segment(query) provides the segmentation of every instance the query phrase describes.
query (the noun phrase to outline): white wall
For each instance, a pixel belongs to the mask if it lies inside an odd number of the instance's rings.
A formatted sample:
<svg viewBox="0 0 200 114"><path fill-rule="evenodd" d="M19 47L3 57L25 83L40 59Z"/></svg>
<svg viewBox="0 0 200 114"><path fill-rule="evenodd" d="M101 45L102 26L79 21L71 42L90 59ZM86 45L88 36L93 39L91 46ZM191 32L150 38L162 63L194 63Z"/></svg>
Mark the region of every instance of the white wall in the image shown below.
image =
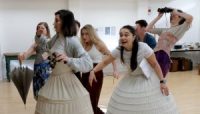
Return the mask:
<svg viewBox="0 0 200 114"><path fill-rule="evenodd" d="M2 24L3 20L3 17L1 13L0 14L0 80L2 80L2 75L1 77L2 73L2 50L1 52L2 46L2 39L4 35L4 33L3 29L4 31L3 26L3 22ZM0 6L1 8L1 4Z"/></svg>
<svg viewBox="0 0 200 114"><path fill-rule="evenodd" d="M135 21L140 19L144 19L147 20L148 15L149 1L150 0L138 0L137 5L137 17Z"/></svg>
<svg viewBox="0 0 200 114"><path fill-rule="evenodd" d="M115 48L118 44L119 35L118 34L119 29L124 25L129 24L133 25L135 23L132 21L136 19L136 10L137 3L136 5L136 0L114 0L114 3L113 0L70 0L69 3L69 9L73 11L74 12L77 19L81 22L81 26L83 26L86 24L92 24L95 28L100 29L104 29L104 27L112 27L112 26L116 28L116 34L112 35L99 34L100 38L102 38L106 45L110 45L109 46L108 48L111 50Z"/></svg>
<svg viewBox="0 0 200 114"><path fill-rule="evenodd" d="M68 7L68 0L0 0L0 39L1 43L0 44L1 54L0 59L1 57L1 65L3 64L3 68L2 66L0 66L0 78L2 75L2 69L3 71L3 76L5 76L5 61L3 58L2 53L9 52L20 52L24 51L33 43L34 39L35 32L36 26L40 21L44 21L48 23L51 29L51 35L55 34L53 27L54 17L54 13L58 10L63 9L67 9Z"/></svg>
<svg viewBox="0 0 200 114"><path fill-rule="evenodd" d="M54 13L58 10L63 8L67 9L67 5L65 0L59 0L55 1L51 0L52 1L44 0L43 1L37 0L32 1L22 0L16 0L18 1L12 0L14 1L8 0L10 1L4 1L3 3L3 7L1 7L1 11L3 18L3 28L5 32L3 39L2 50L4 52L8 52L12 51L16 52L24 50L28 47L29 47L33 40L37 23L41 21L47 21L51 29L52 35L54 34L53 25L54 17Z"/></svg>
<svg viewBox="0 0 200 114"><path fill-rule="evenodd" d="M192 25L190 30L186 33L180 43L200 42L200 27L199 29L200 21L200 16L199 18L200 10L200 4L198 0L189 0L185 1L179 0L120 0L31 0L0 0L0 47L0 51L1 55L0 58L1 62L0 69L0 73L5 66L2 67L2 61L5 61L2 56L2 53L9 52L19 52L23 51L28 48L33 41L33 37L35 33L35 27L38 22L42 21L46 21L50 25L51 31L51 35L55 34L53 28L54 15L55 11L64 8L64 9L68 8L74 12L75 18L80 21L82 26L86 24L92 24L96 28L101 29L108 26L112 26L116 27L116 34L110 36L100 32L100 36L109 48L111 50L118 45L118 41L119 37L118 33L120 28L124 25L129 24L134 25L135 21L139 19L146 19L149 23L157 14L157 8L167 6L172 7L179 8L193 15L194 17L194 21ZM161 27L166 26L166 22L170 21L168 16L166 21L166 18L162 18L155 26ZM148 13L148 8L151 8L151 13ZM3 74L5 75L5 71L3 69ZM1 76L0 74L0 80Z"/></svg>

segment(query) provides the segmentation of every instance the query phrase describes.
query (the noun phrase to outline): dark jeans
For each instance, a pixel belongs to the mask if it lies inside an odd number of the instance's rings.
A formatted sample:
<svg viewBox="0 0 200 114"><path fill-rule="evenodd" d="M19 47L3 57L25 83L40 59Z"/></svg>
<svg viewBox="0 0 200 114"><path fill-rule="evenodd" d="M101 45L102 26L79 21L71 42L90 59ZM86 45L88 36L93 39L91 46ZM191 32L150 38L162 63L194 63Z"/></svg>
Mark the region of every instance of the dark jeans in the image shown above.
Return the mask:
<svg viewBox="0 0 200 114"><path fill-rule="evenodd" d="M103 72L102 70L95 73L95 74L97 81L98 82L93 81L93 83L92 87L90 86L89 81L89 74L91 73L87 72L89 73L82 73L82 77L81 81L83 85L88 91L89 92L92 105L94 113L95 114L104 114L104 113L98 106L99 99L102 87L103 81ZM96 64L93 65L96 66Z"/></svg>

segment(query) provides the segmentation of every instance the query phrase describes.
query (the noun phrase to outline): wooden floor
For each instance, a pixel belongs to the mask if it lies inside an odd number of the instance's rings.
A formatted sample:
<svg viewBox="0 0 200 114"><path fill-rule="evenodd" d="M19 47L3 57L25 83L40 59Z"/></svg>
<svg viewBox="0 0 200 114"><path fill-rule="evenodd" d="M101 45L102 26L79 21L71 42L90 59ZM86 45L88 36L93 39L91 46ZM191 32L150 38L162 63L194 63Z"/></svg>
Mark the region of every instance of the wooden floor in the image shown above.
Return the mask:
<svg viewBox="0 0 200 114"><path fill-rule="evenodd" d="M193 71L168 73L168 85L170 89L170 90L174 96L177 103L178 108L180 112L180 114L200 114L200 75L198 75L197 70L193 70ZM0 82L0 114L34 114L35 105L36 103L34 99L33 100L32 89L31 87L29 94L27 101L26 107L24 106L18 93L13 83L4 82ZM101 95L100 101L99 103L100 107L104 108L106 107L109 100L109 98L115 85L116 85L118 81L116 80L115 80L113 85L113 78L110 76L106 76L104 79L104 83Z"/></svg>

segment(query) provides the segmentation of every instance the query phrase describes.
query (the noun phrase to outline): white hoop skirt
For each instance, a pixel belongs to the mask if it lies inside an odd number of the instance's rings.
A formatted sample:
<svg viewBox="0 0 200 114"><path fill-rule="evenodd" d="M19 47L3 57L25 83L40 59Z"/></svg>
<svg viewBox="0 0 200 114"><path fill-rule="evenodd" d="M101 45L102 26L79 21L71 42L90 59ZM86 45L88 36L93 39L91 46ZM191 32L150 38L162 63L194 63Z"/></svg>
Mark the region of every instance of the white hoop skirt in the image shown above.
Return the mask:
<svg viewBox="0 0 200 114"><path fill-rule="evenodd" d="M112 95L108 105L107 114L179 114L176 107L173 97L171 94L169 96L165 96L161 93L159 81L158 77L156 75L152 75L148 80L143 74L135 74L127 73L127 75L119 82Z"/></svg>
<svg viewBox="0 0 200 114"><path fill-rule="evenodd" d="M38 100L37 102L35 114L93 114L93 110L92 109L89 95L87 91L82 85L68 66L62 63L57 63L51 74L51 75L45 84L41 89L39 92Z"/></svg>

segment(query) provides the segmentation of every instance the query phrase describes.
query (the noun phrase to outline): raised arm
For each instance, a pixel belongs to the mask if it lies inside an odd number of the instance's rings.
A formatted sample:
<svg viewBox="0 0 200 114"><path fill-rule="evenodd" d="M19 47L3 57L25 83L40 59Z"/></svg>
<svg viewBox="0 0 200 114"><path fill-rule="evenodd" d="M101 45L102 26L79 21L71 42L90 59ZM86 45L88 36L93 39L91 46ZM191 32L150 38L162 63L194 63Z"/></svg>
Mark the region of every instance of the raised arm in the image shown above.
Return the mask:
<svg viewBox="0 0 200 114"><path fill-rule="evenodd" d="M158 13L158 16L150 22L146 28L147 33L148 32L152 32L151 31L153 28L155 24L159 19L160 21L160 19L163 15L163 13Z"/></svg>
<svg viewBox="0 0 200 114"><path fill-rule="evenodd" d="M185 18L186 22L190 24L193 20L193 16L184 12L178 12L177 9L173 9L172 14L176 14L180 16L181 17Z"/></svg>

